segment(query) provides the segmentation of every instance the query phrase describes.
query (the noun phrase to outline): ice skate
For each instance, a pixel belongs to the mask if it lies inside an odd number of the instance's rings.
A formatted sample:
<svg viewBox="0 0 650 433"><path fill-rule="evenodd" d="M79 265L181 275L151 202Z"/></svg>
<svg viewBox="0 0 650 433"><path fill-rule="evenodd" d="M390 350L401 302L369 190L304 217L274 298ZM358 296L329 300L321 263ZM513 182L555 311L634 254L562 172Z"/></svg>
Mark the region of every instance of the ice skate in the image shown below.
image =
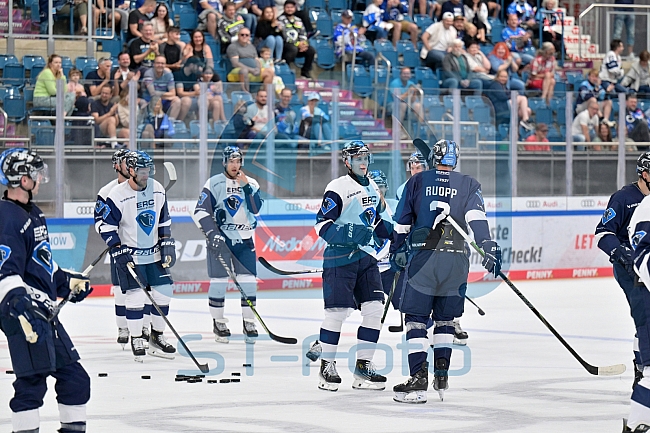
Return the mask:
<svg viewBox="0 0 650 433"><path fill-rule="evenodd" d="M375 365L370 360L357 360L356 362L354 374L354 380L352 386L355 389L384 390L386 386L386 377L376 373Z"/></svg>
<svg viewBox="0 0 650 433"><path fill-rule="evenodd" d="M433 386L436 391L438 391L441 401L444 401L444 391L448 389L448 375L449 363L446 359L440 358L435 361L435 365Z"/></svg>
<svg viewBox="0 0 650 433"><path fill-rule="evenodd" d="M153 329L150 338L150 346L147 352L150 355L166 359L173 359L176 357L172 354L176 352L176 350L172 345L167 342L162 332L159 332Z"/></svg>
<svg viewBox="0 0 650 433"><path fill-rule="evenodd" d="M322 359L319 374L319 381L318 388L324 390L336 392L341 382L341 379L336 369L336 361L327 361Z"/></svg>
<svg viewBox="0 0 650 433"><path fill-rule="evenodd" d="M456 345L460 345L464 346L467 344L468 334L461 328L459 318L458 318L453 321L454 323L454 337L453 344Z"/></svg>
<svg viewBox="0 0 650 433"><path fill-rule="evenodd" d="M306 357L312 362L316 362L321 355L322 353L322 348L319 341L317 339L312 345L309 350L306 354Z"/></svg>
<svg viewBox="0 0 650 433"><path fill-rule="evenodd" d="M257 337L258 337L258 333L256 329L255 323L253 319L243 319L243 330L245 338L245 342L249 344L254 344Z"/></svg>
<svg viewBox="0 0 650 433"><path fill-rule="evenodd" d="M412 404L422 404L427 402L428 376L428 362L425 361L419 370L405 382L397 385L392 388L395 393L393 400L397 402Z"/></svg>
<svg viewBox="0 0 650 433"><path fill-rule="evenodd" d="M141 336L135 337L131 336L131 348L134 356L134 360L141 363L143 362L143 358L146 354L144 346L144 340Z"/></svg>
<svg viewBox="0 0 650 433"><path fill-rule="evenodd" d="M129 332L128 328L118 328L118 335L117 342L121 345L123 350L125 350L125 346L129 343Z"/></svg>
<svg viewBox="0 0 650 433"><path fill-rule="evenodd" d="M149 349L150 334L150 330L148 326L144 326L142 330L142 337L144 340L144 347L145 349Z"/></svg>
<svg viewBox="0 0 650 433"><path fill-rule="evenodd" d="M228 319L213 319L213 332L215 335L215 341L219 343L223 343L225 344L229 343L229 337L232 335L226 324L228 321Z"/></svg>
<svg viewBox="0 0 650 433"><path fill-rule="evenodd" d="M627 419L623 418L623 433L645 433L650 431L650 425L645 424L641 424L637 426L634 430L631 430L627 425Z"/></svg>
<svg viewBox="0 0 650 433"><path fill-rule="evenodd" d="M635 368L635 375L632 389L634 390L636 386L643 378L643 368L645 368L641 365L638 365L635 360L633 360L633 364Z"/></svg>

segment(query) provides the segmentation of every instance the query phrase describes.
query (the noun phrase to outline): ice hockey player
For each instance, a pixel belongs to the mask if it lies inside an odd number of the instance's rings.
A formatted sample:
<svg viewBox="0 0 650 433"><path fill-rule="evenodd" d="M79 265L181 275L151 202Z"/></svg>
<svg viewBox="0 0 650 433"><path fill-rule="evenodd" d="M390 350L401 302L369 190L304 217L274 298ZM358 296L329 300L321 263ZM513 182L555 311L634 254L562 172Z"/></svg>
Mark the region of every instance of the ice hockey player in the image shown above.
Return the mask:
<svg viewBox="0 0 650 433"><path fill-rule="evenodd" d="M117 174L117 178L113 180L100 189L97 196L94 212L95 229L99 234L99 228L104 217L108 212L109 208L106 204L106 198L113 187L124 182L128 179L128 171L126 168L125 156L131 151L127 149L119 149L112 155L112 162L113 168ZM125 294L121 291L114 261L111 259L111 289L114 295L116 321L118 328L118 336L117 341L124 348L129 342L129 333L127 325L125 301ZM143 335L147 344L149 339L150 311L151 305L147 298L147 303L145 303Z"/></svg>
<svg viewBox="0 0 650 433"><path fill-rule="evenodd" d="M352 387L356 389L369 389L384 390L386 378L376 373L372 360L379 336L384 296L377 261L373 255L376 243L375 238L387 239L392 231L392 225L383 221L380 216L382 208L378 186L368 176L368 166L373 160L368 148L360 139L345 144L340 154L349 173L330 182L326 187L321 207L317 215L316 231L328 244L324 253L323 274L324 319L320 331L322 354L318 387L324 390L337 391L341 381L334 362L344 320L356 309L361 309L362 322L357 331L358 348Z"/></svg>
<svg viewBox="0 0 650 433"><path fill-rule="evenodd" d="M609 256L609 260L613 265L614 277L623 291L630 306L631 314L637 330L645 325L644 299L641 292L635 285L636 275L634 271L632 258L633 252L630 246L628 235L628 228L633 214L644 197L650 193L650 152L645 152L638 157L636 170L638 177L636 182L626 185L610 197L606 210L596 228L595 235L598 247ZM640 348L637 331L634 342L634 354L635 376L633 384L633 389L643 376L643 367L650 365L650 346L645 347L644 353L640 353ZM645 333L645 328L640 332Z"/></svg>
<svg viewBox="0 0 650 433"><path fill-rule="evenodd" d="M210 279L209 298L209 307L213 320L213 330L216 342L228 343L231 333L227 325L228 320L224 316L225 297L229 276L217 258L221 256L234 274L249 300L255 305L257 288L256 256L254 242L254 231L257 224L255 215L259 213L263 203L258 182L246 176L241 169L244 163L243 154L238 146L227 146L222 153L223 172L213 176L206 182L200 194L193 216L194 220L200 225L207 238L207 266ZM242 296L241 303L244 335L246 343L254 343L258 335L255 324L253 312Z"/></svg>
<svg viewBox="0 0 650 433"><path fill-rule="evenodd" d="M110 248L110 255L115 264L121 289L125 294L125 299L127 326L131 335L131 347L136 361L142 362L144 354L170 359L174 359L175 348L164 338L165 322L156 309L152 309L151 333L148 352L145 351L145 342L143 334L143 319L146 295L129 271L128 267L132 267L143 285L151 290L151 295L164 314L168 315L170 302L173 291L173 283L169 270L176 262L175 242L171 235L171 219L169 215L165 191L162 185L152 178L155 173L154 162L148 154L142 151L133 151L126 155L125 161L129 176L129 180L116 186L110 191L106 200L107 210L100 225L100 234Z"/></svg>
<svg viewBox="0 0 650 433"><path fill-rule="evenodd" d="M390 259L398 266L405 266L406 282L400 308L405 315L407 341L411 347L408 358L411 377L405 382L394 387L395 401L407 403L425 403L428 385L427 340L426 324L430 318L434 320L434 389L438 391L442 400L448 386L448 374L454 330L453 318L462 316L469 269L469 260L464 239L454 230L446 219L449 215L462 226L469 224L476 242L485 252L483 266L496 276L501 270L501 251L497 243L491 240L479 182L469 176L453 171L458 162L459 150L455 142L441 139L433 147L427 159L430 166L435 168L414 176L407 182L404 194L398 205L395 218L396 225L395 252ZM410 250L407 263L405 259L406 249Z"/></svg>
<svg viewBox="0 0 650 433"><path fill-rule="evenodd" d="M81 274L61 269L52 258L46 221L42 212L31 200L39 191L39 185L48 182L47 164L33 151L18 148L5 150L0 156L0 183L8 188L0 202L0 328L5 334L16 379L13 384L14 396L9 403L12 413L13 432L39 432L39 413L47 388L47 376L54 377L61 425L59 432L86 432L86 404L90 397L90 378L79 362L80 357L58 316L47 322L58 297L67 298L72 302L80 302L91 292L88 278Z"/></svg>
<svg viewBox="0 0 650 433"><path fill-rule="evenodd" d="M426 159L418 150L410 155L408 160L406 164L406 171L410 173L411 177L418 173L429 169ZM405 188L406 182L399 186L396 192L396 200L399 201L403 194Z"/></svg>

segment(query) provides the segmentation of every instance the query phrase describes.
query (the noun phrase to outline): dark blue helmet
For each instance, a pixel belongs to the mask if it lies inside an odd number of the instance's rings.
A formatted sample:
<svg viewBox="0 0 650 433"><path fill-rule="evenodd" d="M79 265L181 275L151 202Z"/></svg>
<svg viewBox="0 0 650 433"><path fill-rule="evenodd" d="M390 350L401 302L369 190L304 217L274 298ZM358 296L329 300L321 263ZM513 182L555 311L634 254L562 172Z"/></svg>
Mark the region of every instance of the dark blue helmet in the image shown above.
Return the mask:
<svg viewBox="0 0 650 433"><path fill-rule="evenodd" d="M452 169L456 167L459 159L459 149L455 141L443 139L435 143L428 158L432 166L441 165L452 167Z"/></svg>
<svg viewBox="0 0 650 433"><path fill-rule="evenodd" d="M223 164L225 168L229 160L240 159L242 163L241 165L244 166L244 160L243 155L239 147L235 145L229 145L224 148L223 153Z"/></svg>
<svg viewBox="0 0 650 433"><path fill-rule="evenodd" d="M637 162L636 171L638 176L642 178L642 174L644 171L649 173L650 175L650 151L646 152L645 152L638 157Z"/></svg>
<svg viewBox="0 0 650 433"><path fill-rule="evenodd" d="M39 155L34 151L23 148L6 149L0 156L0 184L14 188L20 186L21 180L23 176L29 176L34 182L47 183L49 180L48 167Z"/></svg>
<svg viewBox="0 0 650 433"><path fill-rule="evenodd" d="M146 152L142 151L130 151L125 157L127 169L131 169L137 170L141 168L150 168L150 176L153 176L155 173L155 168L153 160Z"/></svg>
<svg viewBox="0 0 650 433"><path fill-rule="evenodd" d="M383 186L384 187L388 190L388 186L387 179L386 175L380 170L373 170L368 173L369 178L373 180L379 187Z"/></svg>
<svg viewBox="0 0 650 433"><path fill-rule="evenodd" d="M129 149L120 149L116 151L115 151L113 155L112 156L112 164L115 165L121 164L122 160L131 152Z"/></svg>

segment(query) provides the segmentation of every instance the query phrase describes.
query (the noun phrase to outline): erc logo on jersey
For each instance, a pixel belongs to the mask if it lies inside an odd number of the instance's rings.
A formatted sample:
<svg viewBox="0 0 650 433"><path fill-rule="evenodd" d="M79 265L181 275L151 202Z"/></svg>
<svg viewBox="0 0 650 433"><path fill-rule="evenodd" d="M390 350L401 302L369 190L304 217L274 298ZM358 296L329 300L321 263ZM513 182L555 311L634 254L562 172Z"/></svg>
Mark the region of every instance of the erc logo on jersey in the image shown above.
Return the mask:
<svg viewBox="0 0 650 433"><path fill-rule="evenodd" d="M208 197L207 193L203 192L202 192L199 197L198 204L199 206L203 205L203 204Z"/></svg>
<svg viewBox="0 0 650 433"><path fill-rule="evenodd" d="M226 209L232 218L236 214L239 209L240 208L243 201L242 198L236 195L232 195L223 200Z"/></svg>
<svg viewBox="0 0 650 433"><path fill-rule="evenodd" d="M612 209L614 208L608 208L604 213L602 217L602 223L603 225L607 223L613 219L616 215L616 212Z"/></svg>
<svg viewBox="0 0 650 433"><path fill-rule="evenodd" d="M32 255L32 259L46 270L50 276L53 274L53 266L52 255L49 242L47 241L42 241L34 248Z"/></svg>
<svg viewBox="0 0 650 433"><path fill-rule="evenodd" d="M376 218L376 211L373 207L369 207L364 210L359 216L359 217L366 227L371 226L374 222Z"/></svg>
<svg viewBox="0 0 650 433"><path fill-rule="evenodd" d="M145 210L138 215L136 219L139 225L146 234L150 235L153 229L156 215L155 211L149 210Z"/></svg>
<svg viewBox="0 0 650 433"><path fill-rule="evenodd" d="M102 219L106 219L111 211L110 207L107 204L100 200L97 200L95 207L95 212L96 214L101 215Z"/></svg>
<svg viewBox="0 0 650 433"><path fill-rule="evenodd" d="M645 236L647 233L644 231L639 231L635 233L631 239L631 246L635 251L637 247L641 241Z"/></svg>
<svg viewBox="0 0 650 433"><path fill-rule="evenodd" d="M322 203L321 210L323 214L326 214L337 206L333 199L329 198L325 198Z"/></svg>
<svg viewBox="0 0 650 433"><path fill-rule="evenodd" d="M11 248L5 245L0 245L0 269L2 268L3 264L7 261L11 254Z"/></svg>

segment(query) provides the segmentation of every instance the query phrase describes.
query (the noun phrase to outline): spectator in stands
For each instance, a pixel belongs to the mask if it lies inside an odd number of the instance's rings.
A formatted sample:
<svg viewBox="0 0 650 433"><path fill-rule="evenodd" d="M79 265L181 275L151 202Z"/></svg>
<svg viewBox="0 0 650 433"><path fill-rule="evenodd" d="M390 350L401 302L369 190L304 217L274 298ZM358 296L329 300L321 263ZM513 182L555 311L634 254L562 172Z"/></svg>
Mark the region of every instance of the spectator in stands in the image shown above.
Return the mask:
<svg viewBox="0 0 650 433"><path fill-rule="evenodd" d="M254 103L247 106L244 116L244 120L247 125L249 125L244 135L239 138L252 139L256 138L263 139L271 128L270 119L270 111L267 105L267 94L266 90L262 88L256 94Z"/></svg>
<svg viewBox="0 0 650 433"><path fill-rule="evenodd" d="M629 89L617 83L624 77L624 71L622 65L622 60L620 54L624 51L624 46L621 40L615 38L610 44L610 51L606 53L601 65L600 73L600 77L602 81L602 85L608 94L613 91L616 93L629 93Z"/></svg>
<svg viewBox="0 0 650 433"><path fill-rule="evenodd" d="M510 52L509 48L505 42L497 42L488 57L491 65L491 72L495 73L502 71L502 70L507 72L509 76L509 89L521 92L525 91L525 84L519 77L517 73L522 59L516 59Z"/></svg>
<svg viewBox="0 0 650 433"><path fill-rule="evenodd" d="M453 24L457 31L457 39L462 40L465 46L469 46L469 42L476 40L476 27L472 24L467 23L463 16L455 16L454 19Z"/></svg>
<svg viewBox="0 0 650 433"><path fill-rule="evenodd" d="M388 22L383 21L383 18L385 11L382 7L383 5L383 0L372 0L372 2L368 5L363 14L363 26L367 29L366 36L369 41L373 42L376 40L383 40L387 39L389 31L393 29L393 24Z"/></svg>
<svg viewBox="0 0 650 433"><path fill-rule="evenodd" d="M124 147L118 144L117 140L117 127L119 120L117 113L118 105L111 102L113 91L110 85L106 84L101 87L99 98L91 103L91 114L95 120L95 126L96 136L109 138L110 142L110 147L114 149L120 147ZM128 138L128 131L124 135L124 131L121 131L121 138Z"/></svg>
<svg viewBox="0 0 650 433"><path fill-rule="evenodd" d="M284 4L284 13L278 19L284 27L285 35L285 42L283 52L283 57L287 63L291 63L295 61L296 57L305 57L305 62L301 69L301 78L307 79L311 79L311 72L313 61L315 54L315 49L309 45L309 43L304 25L301 19L295 15L296 8L296 4L295 0L287 0Z"/></svg>
<svg viewBox="0 0 650 433"><path fill-rule="evenodd" d="M79 20L81 25L79 32L82 35L86 35L88 31L87 27L88 15L88 4L87 0L62 0L64 1L54 0L53 5L56 10L56 14L58 17L66 19L70 17L70 8L73 7L73 17ZM97 13L92 16L97 16Z"/></svg>
<svg viewBox="0 0 650 433"><path fill-rule="evenodd" d="M534 10L530 4L525 0L515 0L508 6L507 11L508 17L513 14L517 16L518 20L522 23L522 27L529 28L535 26Z"/></svg>
<svg viewBox="0 0 650 433"><path fill-rule="evenodd" d="M231 43L236 42L239 32L245 25L243 18L240 15L236 14L236 8L235 3L229 1L224 4L224 15L219 19L217 32L220 40L222 53L226 52L228 47Z"/></svg>
<svg viewBox="0 0 650 433"><path fill-rule="evenodd" d="M114 84L113 82L114 96L121 94L121 92L126 90L128 94L128 82L132 80L138 82L140 78L141 74L140 70L133 71L129 69L129 67L131 60L129 53L123 52L118 55L118 66L113 74Z"/></svg>
<svg viewBox="0 0 650 433"><path fill-rule="evenodd" d="M297 0L294 15L301 20L308 38L314 37L315 33L311 22L311 18L308 10L304 6L305 0ZM284 4L287 2L284 0L275 0L276 11L284 10Z"/></svg>
<svg viewBox="0 0 650 433"><path fill-rule="evenodd" d="M495 111L496 121L497 124L510 124L511 96L511 91L508 87L508 73L504 69L497 72L495 78L489 86L485 93L492 103ZM517 111L521 126L528 130L534 130L529 120L532 112L528 105L528 100L526 96L522 95L517 95Z"/></svg>
<svg viewBox="0 0 650 433"><path fill-rule="evenodd" d="M280 63L282 60L282 56L284 45L284 35L283 26L276 17L274 7L268 6L264 8L258 23L256 36L260 41L257 47L259 49L266 47L270 48L275 63Z"/></svg>
<svg viewBox="0 0 650 433"><path fill-rule="evenodd" d="M646 95L650 94L650 75L649 66L650 54L647 50L643 50L639 55L639 58L632 65L630 69L622 80L621 85L633 91L638 94L640 93Z"/></svg>
<svg viewBox="0 0 650 433"><path fill-rule="evenodd" d="M130 69L135 70L140 69L144 72L152 67L155 57L159 55L159 48L158 43L152 40L153 34L153 25L148 22L142 25L142 36L135 39L129 44L129 53L131 60Z"/></svg>
<svg viewBox="0 0 650 433"><path fill-rule="evenodd" d="M166 67L173 71L180 69L182 61L182 52L185 45L184 43L180 41L180 29L175 26L170 26L167 30L167 34L166 41L159 45L159 53L166 58Z"/></svg>
<svg viewBox="0 0 650 433"><path fill-rule="evenodd" d="M512 54L515 59L518 59L520 64L525 65L529 64L534 59L531 55L521 52L526 48L531 47L531 38L529 33L521 27L519 25L519 17L515 14L508 14L507 25L502 32L502 40L507 43Z"/></svg>
<svg viewBox="0 0 650 433"><path fill-rule="evenodd" d="M578 89L576 100L576 107L575 112L578 114L587 109L588 103L592 99L597 101L599 105L599 116L605 119L602 121L606 123L611 126L615 125L609 121L612 109L612 101L609 99L605 99L606 95L605 89L601 88L601 81L599 77L597 69L593 69L588 72L587 80L585 80L581 83Z"/></svg>
<svg viewBox="0 0 650 433"><path fill-rule="evenodd" d="M292 92L290 88L285 88L281 91L279 100L276 104L274 112L275 112L275 120L277 132L276 135L276 139L283 140L290 140L295 138L297 133L296 120L296 113L291 109L290 105L292 97ZM277 143L275 147L286 147L295 149L297 146L297 141L292 141L288 143Z"/></svg>
<svg viewBox="0 0 650 433"><path fill-rule="evenodd" d="M650 132L648 120L642 110L637 107L638 102L636 94L628 94L626 102L626 127L627 137L635 142L650 142ZM637 150L647 150L648 146L639 146Z"/></svg>
<svg viewBox="0 0 650 433"><path fill-rule="evenodd" d="M220 76L210 67L205 67L199 80L199 81L208 83L207 94L208 110L212 112L212 117L214 122L225 123L227 120L225 116L222 94L223 96L223 84Z"/></svg>
<svg viewBox="0 0 650 433"><path fill-rule="evenodd" d="M610 127L604 123L600 123L597 134L593 141L593 142L597 142L608 143L610 146L603 146L603 148L600 146L594 146L593 150L597 151L604 150L610 150L614 147L610 144L614 142L614 140L612 136Z"/></svg>
<svg viewBox="0 0 650 433"><path fill-rule="evenodd" d="M115 28L119 30L120 29L126 33L129 31L128 22L130 2L125 2L125 0L104 0L106 20L106 28L112 28L112 21L115 21ZM114 14L109 13L112 9L113 2L115 3Z"/></svg>
<svg viewBox="0 0 650 433"><path fill-rule="evenodd" d="M103 87L109 85L110 88L112 62L111 59L105 57L98 60L98 68L90 72L86 77L86 86L87 94L91 97L98 97Z"/></svg>
<svg viewBox="0 0 650 433"><path fill-rule="evenodd" d="M316 92L312 92L308 97L307 105L302 107L300 111L301 121L299 128L299 135L310 140L323 141L327 143L320 143L321 148L328 151L331 147L328 142L332 140L332 134L329 115L318 106L321 100L320 94Z"/></svg>
<svg viewBox="0 0 650 433"><path fill-rule="evenodd" d="M466 58L470 72L469 76L472 80L473 78L481 80L483 88L486 88L494 78L494 75L489 75L491 64L486 55L481 51L477 40L473 40L468 44L467 51L464 55Z"/></svg>
<svg viewBox="0 0 650 433"><path fill-rule="evenodd" d="M262 75L267 74L271 76L271 82L273 82L275 75L274 61L271 57L271 49L266 47L261 48L259 53L260 55L258 59L262 70Z"/></svg>
<svg viewBox="0 0 650 433"><path fill-rule="evenodd" d="M465 17L464 6L460 0L447 0L442 4L441 11L442 15L447 12L453 13L454 17L459 16Z"/></svg>
<svg viewBox="0 0 650 433"><path fill-rule="evenodd" d="M626 30L628 53L628 60L633 62L634 58L634 52L633 54L635 35L635 16L632 12L635 10L633 8L615 8L613 38L621 41L623 26ZM634 4L634 0L615 0L614 4Z"/></svg>
<svg viewBox="0 0 650 433"><path fill-rule="evenodd" d="M411 80L412 75L409 67L402 67L400 70L400 76L395 78L390 82L389 87L391 91L389 100L392 101L392 97L393 91L396 91L396 95L400 100L400 115L399 120L401 121L405 119L406 112L409 107L414 112L419 116L423 118L422 108L422 104L418 97L417 84Z"/></svg>
<svg viewBox="0 0 650 433"><path fill-rule="evenodd" d="M573 142L591 142L595 136L599 123L598 115L599 107L597 102L594 98L588 101L587 109L578 114L574 119L571 129L571 133L573 137ZM584 150L584 147L579 147L578 150Z"/></svg>
<svg viewBox="0 0 650 433"><path fill-rule="evenodd" d="M51 54L48 59L46 66L37 77L34 92L33 107L56 108L56 84L57 80L62 80L65 88L67 88L67 81L62 69L61 57L55 54ZM74 104L76 97L76 92L66 92L64 98L64 108L66 113L71 113L74 108Z"/></svg>
<svg viewBox="0 0 650 433"><path fill-rule="evenodd" d="M183 49L183 62L191 57L197 57L206 66L214 67L214 56L210 47L210 46L205 43L205 38L202 31L194 30L191 34L191 38L189 43L187 43Z"/></svg>
<svg viewBox="0 0 650 433"><path fill-rule="evenodd" d="M164 3L158 3L152 19L151 20L154 30L154 35L153 39L160 43L165 42L167 38L168 29L174 24L172 19L170 17L169 11L167 5Z"/></svg>
<svg viewBox="0 0 650 433"><path fill-rule="evenodd" d="M487 3L483 0L465 0L464 5L464 15L467 21L472 24L477 28L477 34L476 38L482 43L486 43L486 35L491 32L491 24L489 23L488 16L489 11Z"/></svg>
<svg viewBox="0 0 650 433"><path fill-rule="evenodd" d="M442 88L455 89L459 88L473 90L475 95L480 95L483 85L480 79L473 78L469 77L471 73L467 59L463 53L463 42L460 40L456 40L451 43L451 51L447 53L443 60L443 77Z"/></svg>
<svg viewBox="0 0 650 433"><path fill-rule="evenodd" d="M549 129L547 125L543 123L535 124L535 133L527 137L525 140L527 142L548 143L549 141L548 136L547 138ZM534 144L528 144L523 146L525 151L538 151L549 152L550 150L550 145Z"/></svg>
<svg viewBox="0 0 650 433"><path fill-rule="evenodd" d="M408 13L408 8L407 4L403 3L399 0L386 0L384 4L385 13L383 19L388 22L394 25L392 29L393 33L392 40L395 47L397 46L397 42L401 39L402 32L410 34L411 40L414 47L417 47L419 29L415 23L405 20L404 15Z"/></svg>
<svg viewBox="0 0 650 433"><path fill-rule="evenodd" d="M171 138L175 135L175 131L173 121L164 111L164 106L163 101L160 96L154 95L149 103L145 120L145 127L142 133L142 140L167 139ZM157 142L152 143L152 147L156 148L165 147L163 143ZM142 147L149 147L147 143L140 142Z"/></svg>
<svg viewBox="0 0 650 433"><path fill-rule="evenodd" d="M94 121L85 120L71 120L68 125L66 121L66 128L71 125L70 132L71 144L79 146L89 145L93 146L93 143L89 143L90 128L94 128ZM83 96L77 98L74 104L74 109L71 115L73 117L91 117L91 100L87 97ZM98 146L103 148L105 144Z"/></svg>
<svg viewBox="0 0 650 433"><path fill-rule="evenodd" d="M164 110L173 122L174 119L183 120L183 118L179 118L181 107L181 99L177 96L173 74L169 71L165 69L166 59L162 56L156 56L153 67L144 73L142 82L143 88L143 98L147 101L151 101L153 96L160 96Z"/></svg>
<svg viewBox="0 0 650 433"><path fill-rule="evenodd" d="M443 60L445 56L451 49L451 42L457 40L457 32L453 24L454 19L452 14L448 12L442 15L442 21L432 24L423 32L422 37L423 46L420 53L420 58L424 61L425 65L433 70L439 69L442 65Z"/></svg>
<svg viewBox="0 0 650 433"><path fill-rule="evenodd" d="M80 96L86 97L87 95L84 86L80 84L82 73L77 68L72 68L69 73L69 77L70 81L68 83L67 88L67 92L71 92L75 94L77 98L82 97Z"/></svg>
<svg viewBox="0 0 650 433"><path fill-rule="evenodd" d="M555 72L557 68L557 64L554 55L556 50L551 42L544 42L536 57L531 64L531 70L528 83L528 88L542 91L541 97L545 100L547 105L549 105L554 93L555 79Z"/></svg>
<svg viewBox="0 0 650 433"><path fill-rule="evenodd" d="M119 132L124 136L124 129L126 129L126 135L128 138L128 130L130 126L130 110L128 100L128 90L121 90L119 96L119 100L117 104L117 115L119 123L118 122L118 127L124 128Z"/></svg>
<svg viewBox="0 0 650 433"><path fill-rule="evenodd" d="M249 82L262 82L265 84L271 84L273 77L269 70L263 70L259 61L256 49L250 41L251 32L247 27L242 27L239 32L237 42L233 43L228 47L227 54L232 64L233 68L228 74L227 78L229 82L240 82L244 91L249 91Z"/></svg>
<svg viewBox="0 0 650 433"><path fill-rule="evenodd" d="M427 6L428 0L418 0L418 10L419 14L423 15L427 15ZM429 15L432 19L434 14L439 15L440 10L441 8L440 4L435 1L430 3L432 6ZM408 0L408 16L412 21L415 10L415 0Z"/></svg>
<svg viewBox="0 0 650 433"><path fill-rule="evenodd" d="M143 35L142 28L145 23L149 21L149 16L155 11L157 3L156 0L145 0L143 4L138 8L131 11L128 18L128 25L127 42L137 38L141 38ZM153 39L153 33L148 39Z"/></svg>
<svg viewBox="0 0 650 433"><path fill-rule="evenodd" d="M185 62L184 66L173 73L174 82L176 87L176 94L181 100L181 108L178 116L178 120L184 120L189 111L195 111L198 106L198 99L200 92L198 81L202 70L203 64L197 57L191 57Z"/></svg>
<svg viewBox="0 0 650 433"><path fill-rule="evenodd" d="M364 46L358 38L363 38L366 30L364 27L358 28L352 24L353 14L352 10L344 10L341 16L342 22L336 25L333 35L335 46L335 53L339 59L344 55L352 55L356 47L356 62L367 67L374 64L375 60L375 56L366 50ZM355 40L351 34L357 35L357 41L355 46Z"/></svg>
<svg viewBox="0 0 650 433"><path fill-rule="evenodd" d="M249 13L249 9L252 4L252 0L232 0L234 3L236 8L236 12L243 18L245 25L252 33L254 35L256 31L257 23L257 17L254 13Z"/></svg>
<svg viewBox="0 0 650 433"><path fill-rule="evenodd" d="M258 21L258 25L264 14L264 9L270 7L273 9L274 13L273 17L276 18L275 11L275 0L252 0L251 5L248 12L252 12L256 16ZM256 32L257 34L257 29Z"/></svg>
<svg viewBox="0 0 650 433"><path fill-rule="evenodd" d="M537 36L539 33L539 25L543 25L542 34L542 42L550 42L554 45L556 52L561 52L563 35L562 33L556 33L552 27L557 24L561 24L558 13L552 12L542 12L542 9L550 11L555 11L557 8L557 0L543 0L541 9L537 13L535 17L537 22L533 30Z"/></svg>

